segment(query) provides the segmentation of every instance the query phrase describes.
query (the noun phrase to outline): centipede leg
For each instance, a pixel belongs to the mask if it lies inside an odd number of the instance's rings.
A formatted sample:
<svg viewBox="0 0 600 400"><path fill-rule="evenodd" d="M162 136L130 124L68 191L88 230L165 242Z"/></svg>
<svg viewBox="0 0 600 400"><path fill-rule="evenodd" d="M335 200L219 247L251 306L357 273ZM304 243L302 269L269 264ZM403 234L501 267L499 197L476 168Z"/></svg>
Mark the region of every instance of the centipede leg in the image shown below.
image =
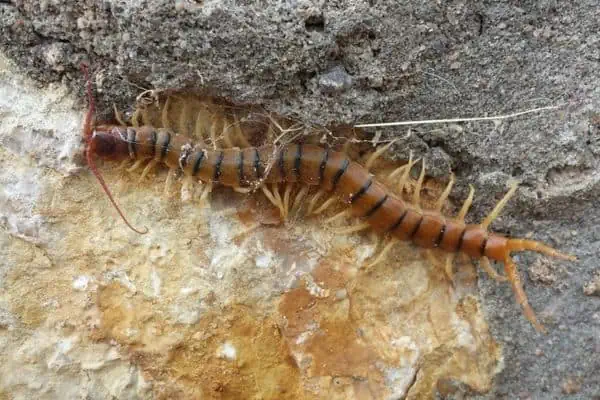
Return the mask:
<svg viewBox="0 0 600 400"><path fill-rule="evenodd" d="M136 128L140 127L139 118L140 120L141 113L140 109L136 109L133 114L131 118L131 123L134 128Z"/></svg>
<svg viewBox="0 0 600 400"><path fill-rule="evenodd" d="M268 189L265 185L261 186L261 189L269 201L279 209L281 218L285 220L285 212L283 203L280 195L279 194L277 184L273 184L273 190Z"/></svg>
<svg viewBox="0 0 600 400"><path fill-rule="evenodd" d="M504 282L508 279L506 277L499 274L496 271L491 265L490 260L486 257L482 257L480 260L480 264L487 274L496 281L499 282Z"/></svg>
<svg viewBox="0 0 600 400"><path fill-rule="evenodd" d="M181 199L183 202L187 202L193 199L194 188L194 184L193 179L190 175L185 175L183 179L183 181L181 189Z"/></svg>
<svg viewBox="0 0 600 400"><path fill-rule="evenodd" d="M161 120L162 128L168 129L172 129L168 116L170 101L170 96L168 96L165 101L163 108L161 112Z"/></svg>
<svg viewBox="0 0 600 400"><path fill-rule="evenodd" d="M505 273L514 291L517 303L521 306L525 316L539 332L547 333L542 324L538 322L536 315L529 303L525 292L523 288L516 264L512 260L508 255L504 261Z"/></svg>
<svg viewBox="0 0 600 400"><path fill-rule="evenodd" d="M371 226L368 222L364 222L356 225L344 228L336 228L332 230L337 234L343 235L348 234L355 233L370 228Z"/></svg>
<svg viewBox="0 0 600 400"><path fill-rule="evenodd" d="M125 167L129 164L130 160L128 159L124 160L123 160L116 169L118 171L122 171L127 169Z"/></svg>
<svg viewBox="0 0 600 400"><path fill-rule="evenodd" d="M216 126L220 122L219 118L213 116L213 121L210 128L210 137L214 151L215 150L217 149L217 144L218 140L217 131L220 129Z"/></svg>
<svg viewBox="0 0 600 400"><path fill-rule="evenodd" d="M325 194L325 190L318 190L311 198L309 201L307 211L307 215L311 215L315 209L316 205L316 204L321 197Z"/></svg>
<svg viewBox="0 0 600 400"><path fill-rule="evenodd" d="M450 282L454 282L454 266L455 254L448 254L445 259L444 269L445 273Z"/></svg>
<svg viewBox="0 0 600 400"><path fill-rule="evenodd" d="M149 114L146 108L143 108L141 111L142 125L149 126L147 125L152 125L151 123Z"/></svg>
<svg viewBox="0 0 600 400"><path fill-rule="evenodd" d="M409 161L398 183L399 189L398 189L400 194L402 194L411 170L414 165L417 161L413 161L412 157L412 153L410 153L409 157Z"/></svg>
<svg viewBox="0 0 600 400"><path fill-rule="evenodd" d="M173 182L175 175L177 171L175 168L170 168L167 174L167 177L165 182L164 193L167 197L171 197L171 193L170 189L173 184Z"/></svg>
<svg viewBox="0 0 600 400"><path fill-rule="evenodd" d="M425 163L425 159L423 159L422 162L422 166L420 174L415 187L414 190L413 195L412 202L416 207L420 209L420 195L425 174L426 167Z"/></svg>
<svg viewBox="0 0 600 400"><path fill-rule="evenodd" d="M234 119L234 123L233 127L236 134L237 139L239 140L242 148L246 148L251 147L251 145L242 131L239 119L235 113L234 113L233 117Z"/></svg>
<svg viewBox="0 0 600 400"><path fill-rule="evenodd" d="M138 178L138 183L141 183L149 172L157 165L157 161L154 159L153 158L144 169L139 179Z"/></svg>
<svg viewBox="0 0 600 400"><path fill-rule="evenodd" d="M375 161L386 151L397 141L395 140L394 140L389 143L376 150L376 151L371 154L365 163L365 169L370 170Z"/></svg>
<svg viewBox="0 0 600 400"><path fill-rule="evenodd" d="M146 160L144 159L138 159L133 165L126 170L126 171L131 173L132 172L136 171Z"/></svg>
<svg viewBox="0 0 600 400"><path fill-rule="evenodd" d="M440 196L435 205L434 210L437 211L441 212L442 208L448 197L450 193L455 181L455 177L454 174L450 174L450 179L446 187Z"/></svg>
<svg viewBox="0 0 600 400"><path fill-rule="evenodd" d="M474 189L472 185L469 185L469 192L468 196L456 217L456 219L463 222L465 217L468 212L473 200L474 194Z"/></svg>
<svg viewBox="0 0 600 400"><path fill-rule="evenodd" d="M208 182L210 183L203 184L201 190L200 198L199 201L202 205L208 203L208 197L211 192L212 192L213 186L212 182Z"/></svg>
<svg viewBox="0 0 600 400"><path fill-rule="evenodd" d="M388 239L387 239L384 246L382 250L372 262L367 265L367 269L373 267L383 261L389 252L393 247L393 246L397 244L399 240L393 237Z"/></svg>
<svg viewBox="0 0 600 400"><path fill-rule="evenodd" d="M351 215L351 213L349 209L346 209L338 213L333 216L326 219L325 222L327 224L331 224L337 220L342 218L347 217Z"/></svg>
<svg viewBox="0 0 600 400"><path fill-rule="evenodd" d="M291 214L295 215L299 212L301 204L302 201L308 192L309 191L309 187L307 186L303 186L298 192L296 195L292 204L291 210Z"/></svg>
<svg viewBox="0 0 600 400"><path fill-rule="evenodd" d="M124 120L122 113L121 114L117 108L116 104L113 103L113 106L114 116L116 120L119 124L123 126L127 126L127 124Z"/></svg>
<svg viewBox="0 0 600 400"><path fill-rule="evenodd" d="M285 212L285 217L286 221L289 215L290 207L290 199L291 191L293 186L291 183L287 183L285 189L283 199L283 204Z"/></svg>
<svg viewBox="0 0 600 400"><path fill-rule="evenodd" d="M490 213L483 221L480 226L486 230L493 220L497 218L497 217L510 199L516 191L518 187L518 182L514 181L516 182L512 182L509 190L497 204L494 208Z"/></svg>
<svg viewBox="0 0 600 400"><path fill-rule="evenodd" d="M332 196L333 197L328 198L321 206L314 211L314 214L319 214L326 210L328 208L333 204L336 202L336 198Z"/></svg>

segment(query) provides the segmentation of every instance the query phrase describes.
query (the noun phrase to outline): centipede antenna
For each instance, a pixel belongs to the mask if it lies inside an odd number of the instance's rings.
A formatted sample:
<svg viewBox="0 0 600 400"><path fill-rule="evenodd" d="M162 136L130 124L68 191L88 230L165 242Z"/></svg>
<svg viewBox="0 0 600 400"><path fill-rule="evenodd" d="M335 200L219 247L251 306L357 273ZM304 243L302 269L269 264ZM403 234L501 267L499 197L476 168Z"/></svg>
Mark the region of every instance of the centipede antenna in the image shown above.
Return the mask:
<svg viewBox="0 0 600 400"><path fill-rule="evenodd" d="M85 149L87 163L90 169L98 181L113 205L125 223L130 229L139 234L145 234L149 231L145 226L143 232L133 227L129 222L114 199L109 189L94 162L93 157L93 152L90 148L90 145L92 137L92 120L95 113L95 104L92 91L91 81L89 75L89 70L87 65L82 63L81 68L84 74L86 81L86 89L89 105L84 124L84 137L86 144L86 151Z"/></svg>
<svg viewBox="0 0 600 400"><path fill-rule="evenodd" d="M89 69L87 64L83 63L81 65L81 69L84 75L86 82L86 91L89 103L89 107L85 119L84 126L84 130L83 134L87 145L91 139L92 133L92 120L95 114L95 102L93 96L91 82L89 75Z"/></svg>
<svg viewBox="0 0 600 400"><path fill-rule="evenodd" d="M143 231L137 229L133 227L127 219L114 199L110 191L103 178L97 169L92 156L92 152L88 150L87 155L87 162L90 169L97 179L111 202L125 223L130 229L139 234L145 234L148 232L148 228L145 226Z"/></svg>

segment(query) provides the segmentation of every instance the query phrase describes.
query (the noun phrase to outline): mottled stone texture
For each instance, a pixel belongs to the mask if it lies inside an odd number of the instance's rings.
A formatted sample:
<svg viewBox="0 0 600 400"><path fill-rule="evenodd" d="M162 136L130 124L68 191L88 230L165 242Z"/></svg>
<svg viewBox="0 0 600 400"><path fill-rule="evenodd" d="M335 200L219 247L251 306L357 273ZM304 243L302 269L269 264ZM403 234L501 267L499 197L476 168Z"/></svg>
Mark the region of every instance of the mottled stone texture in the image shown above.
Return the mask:
<svg viewBox="0 0 600 400"><path fill-rule="evenodd" d="M600 192L600 88L600 21L597 2L419 2L279 2L181 1L22 1L0 4L0 41L4 57L0 90L0 214L2 218L0 276L0 398L93 398L195 397L279 398L303 395L371 398L423 394L427 388L457 398L488 391L488 398L558 398L567 394L585 399L600 395L600 358L591 356L600 352L600 303L596 289L600 241L598 199ZM546 262L529 255L518 255L530 300L551 332L546 336L537 335L515 307L510 288L483 277L478 283L482 309L466 289L448 299L430 291L441 286L418 252L408 246L394 250L400 266L385 265L368 274L358 273L362 252L372 243L359 234L338 242L314 222L260 231L250 252L233 239L241 221L217 210L232 205L218 196L208 210L163 197L162 184L134 186L135 179L105 167L107 177L137 224L151 227L151 234L140 238L124 230L80 161L78 135L84 107L80 61L92 64L100 109L108 116L112 101L125 110L144 89L188 88L254 104L316 124L348 123L490 115L549 104L566 104L561 110L502 122L420 127L395 151L403 159L410 149L432 158L436 176L444 176L449 165L459 178L454 200L465 197L469 182L479 190L472 218L481 218L497 199L511 176L524 183L495 226L500 231L534 236L580 256L578 263ZM412 308L413 295L423 307L449 306L448 311L426 319ZM270 235L287 238L286 249L268 246ZM384 129L382 136L404 136L405 129ZM291 268L310 273L301 281ZM504 366L490 386L494 369ZM335 358L344 349L350 358Z"/></svg>

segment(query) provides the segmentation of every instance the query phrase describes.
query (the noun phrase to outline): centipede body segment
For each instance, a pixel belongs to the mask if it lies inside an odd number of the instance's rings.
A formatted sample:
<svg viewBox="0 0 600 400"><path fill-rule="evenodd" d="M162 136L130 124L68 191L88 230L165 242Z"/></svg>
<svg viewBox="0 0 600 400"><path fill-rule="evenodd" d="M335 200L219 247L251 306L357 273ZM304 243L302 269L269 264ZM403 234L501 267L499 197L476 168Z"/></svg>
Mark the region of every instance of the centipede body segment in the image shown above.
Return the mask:
<svg viewBox="0 0 600 400"><path fill-rule="evenodd" d="M165 128L158 128L146 125L138 126L105 125L91 126L94 107L88 79L89 110L84 127L88 163L116 208L129 227L142 234L130 225L114 200L93 162L93 156L113 160L132 160L136 168L144 162L148 163L142 175L158 164L166 165L171 171L179 171L188 179L231 187L239 191L250 191L266 185L291 184L315 187L319 190L311 202L311 209L323 210L329 199L320 207L316 207L317 199L326 194L333 195L347 205L351 214L363 220L360 229L368 227L389 238L383 254L398 240L409 241L424 249L437 249L447 253L445 260L448 274L456 253L480 260L485 270L498 280L507 279L511 284L517 300L528 320L540 331L544 330L527 300L511 253L528 250L563 259L574 260L573 256L561 253L539 242L506 237L489 231L488 226L500 212L508 199L515 193L516 185L512 186L506 196L481 224L465 224L464 217L472 200L472 192L457 217L446 217L441 212L441 206L452 186L453 180L442 195L435 210L421 210L419 198L424 168L416 186L413 201L406 201L373 176L366 167L350 159L347 154L312 144L298 143L275 147L271 145L251 147L210 148L203 142ZM201 122L213 139L227 128L227 121L211 119L210 112L197 117L209 120ZM289 191L281 197L267 192L267 196L286 214L289 207ZM496 274L489 264L489 259L504 263L505 278ZM398 170L400 185L404 185L411 162L407 168ZM368 160L367 165L372 163L373 157ZM238 138L244 134L237 131ZM228 135L226 142L232 142Z"/></svg>

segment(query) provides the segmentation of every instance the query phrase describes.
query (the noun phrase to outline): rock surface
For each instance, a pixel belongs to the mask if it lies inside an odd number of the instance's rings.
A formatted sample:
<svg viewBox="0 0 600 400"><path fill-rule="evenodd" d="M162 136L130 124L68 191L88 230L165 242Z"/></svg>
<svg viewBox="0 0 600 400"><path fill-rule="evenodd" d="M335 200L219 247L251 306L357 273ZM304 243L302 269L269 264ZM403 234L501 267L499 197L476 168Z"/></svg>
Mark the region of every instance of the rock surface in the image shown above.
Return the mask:
<svg viewBox="0 0 600 400"><path fill-rule="evenodd" d="M418 397L433 389L443 397L559 398L567 394L584 398L600 396L599 360L589 355L600 352L600 303L594 289L599 267L600 121L599 21L596 2L448 3L418 2L303 2L268 4L179 1L115 2L24 1L0 5L0 41L2 48L0 94L1 194L0 329L1 363L0 398L77 398L131 398L189 396L276 398L295 395L367 398ZM502 122L418 127L395 155L404 159L409 150L434 158L435 176L443 176L446 164L458 175L454 201L465 197L469 182L479 189L472 216L479 220L499 198L509 177L523 181L521 189L494 226L498 230L545 241L581 257L577 263L542 261L536 256L518 255L529 297L550 332L546 337L536 334L515 306L510 288L482 277L476 302L465 277L464 291L445 292L421 254L408 245L393 251L402 265L384 265L369 273L361 272L362 254L373 250L368 237L358 235L339 241L313 222L261 230L249 243L234 237L245 225L225 211L232 206L219 192L208 210L162 197L162 184L134 186L135 180L103 166L121 202L138 224L151 226L151 234L140 238L124 229L80 161L80 127L84 108L80 61L92 64L101 111L109 115L112 101L125 110L144 89L190 88L253 104L313 123L353 123L498 114L548 104L567 104L559 111L531 115ZM414 304L440 312L429 319L414 310ZM381 135L403 137L406 130L386 128ZM269 245L269 237L278 237L286 246ZM337 358L346 349L352 358Z"/></svg>

